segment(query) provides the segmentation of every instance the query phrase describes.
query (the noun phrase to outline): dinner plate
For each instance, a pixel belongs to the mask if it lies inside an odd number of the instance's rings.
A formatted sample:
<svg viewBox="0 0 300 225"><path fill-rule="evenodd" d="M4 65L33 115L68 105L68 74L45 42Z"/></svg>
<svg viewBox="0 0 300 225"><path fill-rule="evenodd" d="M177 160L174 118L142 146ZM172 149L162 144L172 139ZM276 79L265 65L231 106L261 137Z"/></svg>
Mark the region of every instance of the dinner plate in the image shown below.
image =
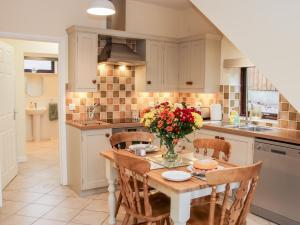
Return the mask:
<svg viewBox="0 0 300 225"><path fill-rule="evenodd" d="M172 181L181 182L179 181L184 181L188 180L192 177L191 174L183 171L178 171L172 170L174 171L166 171L161 174L162 177L167 180Z"/></svg>
<svg viewBox="0 0 300 225"><path fill-rule="evenodd" d="M158 151L159 150L158 146L153 145L149 144L133 144L135 145L130 145L129 148L131 151L141 150L139 149L145 149L145 150L147 153L152 152Z"/></svg>

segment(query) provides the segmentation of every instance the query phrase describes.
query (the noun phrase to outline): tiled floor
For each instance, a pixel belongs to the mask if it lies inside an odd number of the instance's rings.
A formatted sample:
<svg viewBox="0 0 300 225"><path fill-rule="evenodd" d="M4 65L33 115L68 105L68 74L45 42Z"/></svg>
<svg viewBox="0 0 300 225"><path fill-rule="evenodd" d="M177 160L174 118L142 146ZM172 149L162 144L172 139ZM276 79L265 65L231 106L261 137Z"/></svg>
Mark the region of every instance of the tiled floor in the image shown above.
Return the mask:
<svg viewBox="0 0 300 225"><path fill-rule="evenodd" d="M19 165L19 174L6 188L3 193L4 203L4 207L0 209L0 225L91 225L108 225L108 210L107 193L90 196L83 198L78 196L71 190L67 187L64 187L59 184L59 168L58 143L55 141L46 141L48 142L32 143L27 144L28 161ZM272 223L253 215L249 215L248 220L248 225L271 225ZM125 212L120 211L117 220L120 225Z"/></svg>

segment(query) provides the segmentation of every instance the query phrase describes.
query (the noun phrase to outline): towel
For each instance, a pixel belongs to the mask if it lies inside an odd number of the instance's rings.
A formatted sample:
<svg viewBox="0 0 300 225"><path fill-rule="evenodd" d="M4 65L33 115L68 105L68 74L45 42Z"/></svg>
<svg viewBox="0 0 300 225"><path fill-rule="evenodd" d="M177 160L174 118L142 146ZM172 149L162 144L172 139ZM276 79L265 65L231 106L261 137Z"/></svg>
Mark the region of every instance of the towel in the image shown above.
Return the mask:
<svg viewBox="0 0 300 225"><path fill-rule="evenodd" d="M58 107L57 103L49 103L49 120L52 121L58 120Z"/></svg>

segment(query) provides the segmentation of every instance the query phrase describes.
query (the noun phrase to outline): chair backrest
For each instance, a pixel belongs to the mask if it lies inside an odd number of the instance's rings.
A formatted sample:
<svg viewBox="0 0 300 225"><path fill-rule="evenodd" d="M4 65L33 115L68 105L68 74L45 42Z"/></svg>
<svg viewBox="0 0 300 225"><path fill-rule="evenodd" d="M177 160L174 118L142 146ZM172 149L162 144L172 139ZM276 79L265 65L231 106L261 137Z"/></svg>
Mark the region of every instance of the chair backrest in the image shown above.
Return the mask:
<svg viewBox="0 0 300 225"><path fill-rule="evenodd" d="M123 150L114 151L115 161L118 173L120 186L120 190L123 198L123 203L127 209L129 211L133 214L144 216L152 216L152 209L149 200L149 195L148 190L149 190L147 173L150 171L150 164L149 162ZM138 186L142 183L138 181L138 176L142 181L143 187ZM143 190L143 192L141 192L141 187Z"/></svg>
<svg viewBox="0 0 300 225"><path fill-rule="evenodd" d="M212 171L207 173L206 176L208 184L212 187L211 201L210 205L209 220L209 225L217 224L214 220L215 220L215 213L217 190L217 186L220 185L225 184L224 198L222 199L221 214L220 220L218 224L221 225L225 224L228 225L241 225L245 224L247 215L249 211L250 207L259 177L260 169L261 171L262 162L258 162L253 165L228 169ZM239 182L239 186L236 191L232 192L236 196L233 196L233 201L230 207L229 202L229 194L231 189L230 184Z"/></svg>
<svg viewBox="0 0 300 225"><path fill-rule="evenodd" d="M200 149L204 149L204 155L207 155L207 150L209 149L213 149L213 152L212 157L218 159L220 159L220 153L223 152L224 156L223 155L223 160L228 161L230 157L231 149L231 144L228 142L224 140L218 139L206 139L198 138L193 141L193 144L197 151L200 151Z"/></svg>
<svg viewBox="0 0 300 225"><path fill-rule="evenodd" d="M154 135L152 133L146 132L119 132L121 133L116 133L111 136L110 141L112 147L114 148L121 149L128 148L131 144L138 143L152 143L154 139Z"/></svg>

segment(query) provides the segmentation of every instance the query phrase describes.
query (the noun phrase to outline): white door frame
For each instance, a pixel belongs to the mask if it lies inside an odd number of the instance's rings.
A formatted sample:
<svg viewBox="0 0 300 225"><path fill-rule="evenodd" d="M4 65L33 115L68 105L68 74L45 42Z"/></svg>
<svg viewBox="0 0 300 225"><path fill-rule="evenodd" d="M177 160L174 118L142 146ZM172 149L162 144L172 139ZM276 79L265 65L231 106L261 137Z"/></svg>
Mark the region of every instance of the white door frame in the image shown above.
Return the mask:
<svg viewBox="0 0 300 225"><path fill-rule="evenodd" d="M59 117L59 144L60 166L60 181L62 185L68 185L67 166L67 159L66 136L65 110L66 109L65 104L65 85L67 81L68 66L68 47L67 36L61 37L54 37L34 35L23 34L3 32L0 32L0 38L18 39L22 40L31 41L54 42L59 44L59 53L58 57L59 57L58 65L59 91L58 109Z"/></svg>

